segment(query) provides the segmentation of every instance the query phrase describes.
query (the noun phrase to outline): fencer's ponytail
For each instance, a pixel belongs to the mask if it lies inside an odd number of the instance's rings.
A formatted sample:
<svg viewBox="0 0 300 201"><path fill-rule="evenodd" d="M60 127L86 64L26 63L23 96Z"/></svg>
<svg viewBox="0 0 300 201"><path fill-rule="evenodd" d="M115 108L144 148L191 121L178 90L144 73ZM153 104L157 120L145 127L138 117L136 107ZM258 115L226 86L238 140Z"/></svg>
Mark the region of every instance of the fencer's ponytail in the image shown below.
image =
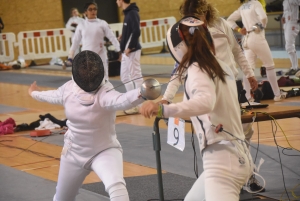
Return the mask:
<svg viewBox="0 0 300 201"><path fill-rule="evenodd" d="M181 24L180 23L179 27L183 35L185 40L188 45L188 49L187 53L183 57L181 62L179 65L178 72L181 76L186 69L186 67L191 65L192 63L197 62L201 70L205 71L211 79L218 77L221 81L225 83L225 77L226 73L223 70L213 54L215 51L212 39L206 27L205 26L191 27Z"/></svg>

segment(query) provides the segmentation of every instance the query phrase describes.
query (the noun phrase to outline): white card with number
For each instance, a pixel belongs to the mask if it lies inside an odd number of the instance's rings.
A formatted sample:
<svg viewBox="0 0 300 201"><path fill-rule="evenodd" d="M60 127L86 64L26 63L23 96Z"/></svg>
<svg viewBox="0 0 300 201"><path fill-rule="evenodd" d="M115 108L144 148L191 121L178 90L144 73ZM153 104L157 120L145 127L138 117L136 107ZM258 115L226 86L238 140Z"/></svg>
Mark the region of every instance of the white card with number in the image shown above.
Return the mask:
<svg viewBox="0 0 300 201"><path fill-rule="evenodd" d="M184 150L185 146L185 122L183 119L170 117L168 121L168 136L167 143L172 146L182 151Z"/></svg>

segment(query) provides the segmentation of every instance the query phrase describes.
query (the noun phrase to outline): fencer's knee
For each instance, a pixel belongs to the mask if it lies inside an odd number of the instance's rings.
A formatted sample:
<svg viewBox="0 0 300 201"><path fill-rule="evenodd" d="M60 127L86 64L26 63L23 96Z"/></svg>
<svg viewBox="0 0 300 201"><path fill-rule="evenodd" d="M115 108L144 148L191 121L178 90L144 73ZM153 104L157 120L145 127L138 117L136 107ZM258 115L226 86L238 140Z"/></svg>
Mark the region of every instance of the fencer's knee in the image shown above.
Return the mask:
<svg viewBox="0 0 300 201"><path fill-rule="evenodd" d="M110 199L111 201L118 200L127 201L127 200L129 201L129 198L127 189L124 183L118 182L120 183L117 183L113 185L108 189L107 188L108 195L109 193Z"/></svg>
<svg viewBox="0 0 300 201"><path fill-rule="evenodd" d="M291 44L287 44L286 43L285 48L288 53L292 53L296 51L295 46L296 45Z"/></svg>

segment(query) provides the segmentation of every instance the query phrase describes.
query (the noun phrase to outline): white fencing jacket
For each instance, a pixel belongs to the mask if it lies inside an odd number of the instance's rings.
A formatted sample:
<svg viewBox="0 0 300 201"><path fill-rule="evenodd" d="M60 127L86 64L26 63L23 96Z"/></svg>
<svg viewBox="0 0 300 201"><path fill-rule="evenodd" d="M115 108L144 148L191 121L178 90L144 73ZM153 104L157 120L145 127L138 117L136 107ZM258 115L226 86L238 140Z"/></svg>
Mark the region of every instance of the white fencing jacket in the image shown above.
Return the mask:
<svg viewBox="0 0 300 201"><path fill-rule="evenodd" d="M235 77L230 67L223 62L218 60L219 63L228 76L225 77L226 81L226 84L217 78L213 80L203 71L199 68L198 63L192 63L187 70L187 78L185 84L186 91L182 102L169 104L170 105L164 105L164 118L173 117L188 118L190 117L196 133L199 138L200 149L201 153L206 146L224 140L234 140L236 139L223 132L219 133L215 133L215 128L211 126L212 124L216 126L221 123L224 129L240 139L244 140L245 136L242 129L240 107L238 101Z"/></svg>
<svg viewBox="0 0 300 201"><path fill-rule="evenodd" d="M66 154L71 153L75 161L76 161L83 167L97 154L106 149L113 147L121 147L116 135L115 126L116 111L129 109L143 102L143 99L139 97L140 95L140 89L136 89L125 93L121 93L113 90L106 92L114 87L111 83L107 82L96 92L90 93L83 91L72 79L56 90L42 91L32 91L31 96L36 100L50 103L63 105L65 109L65 114L68 120L67 121L68 130L64 137L64 150L67 150Z"/></svg>
<svg viewBox="0 0 300 201"><path fill-rule="evenodd" d="M72 31L75 31L76 29L75 27L71 26L73 22L74 23L77 24L77 26L84 21L84 19L78 16L73 16L72 18L71 16L66 24L66 28Z"/></svg>
<svg viewBox="0 0 300 201"><path fill-rule="evenodd" d="M93 19L87 19L87 17L84 21L77 26L74 36L72 40L72 45L69 54L69 58L73 58L75 52L79 46L80 43L82 43L82 51L87 50L93 51L99 55L106 53L106 49L104 45L105 44L104 37L107 37L112 43L115 48L115 51L118 52L120 51L120 46L119 42L106 21L98 19L99 18Z"/></svg>
<svg viewBox="0 0 300 201"><path fill-rule="evenodd" d="M236 67L236 63L238 64L246 77L246 78L253 77L254 73L252 69L249 65L240 46L237 42L232 30L227 23L223 18L219 18L214 24L208 27L210 33L212 37L216 52L215 57L226 63L231 69L236 78L238 74L238 71ZM162 99L171 102L174 98L177 91L181 84L180 78L176 79L177 75L173 75L171 79L164 94Z"/></svg>
<svg viewBox="0 0 300 201"><path fill-rule="evenodd" d="M266 13L263 8L261 4L261 3L256 0L249 0L248 2L244 3L226 19L231 28L234 29L238 26L235 22L242 18L242 22L247 31L251 31L252 30L252 26L256 24L257 23L261 23L265 28L267 24L267 18L268 20Z"/></svg>
<svg viewBox="0 0 300 201"><path fill-rule="evenodd" d="M283 3L283 16L281 17L284 17L286 23L291 22L297 23L297 22L299 18L299 12L300 0L284 0Z"/></svg>

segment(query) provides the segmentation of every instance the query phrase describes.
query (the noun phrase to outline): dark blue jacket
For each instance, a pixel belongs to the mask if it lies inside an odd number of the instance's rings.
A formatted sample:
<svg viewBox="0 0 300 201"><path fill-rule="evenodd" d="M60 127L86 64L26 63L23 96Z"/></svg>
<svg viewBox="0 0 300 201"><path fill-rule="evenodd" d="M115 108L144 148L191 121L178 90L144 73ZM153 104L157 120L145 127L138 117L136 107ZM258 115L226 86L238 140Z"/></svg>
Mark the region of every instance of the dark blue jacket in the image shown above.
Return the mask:
<svg viewBox="0 0 300 201"><path fill-rule="evenodd" d="M127 43L130 38L131 34L132 35L128 48L133 52L142 48L139 42L140 32L140 24L139 9L136 4L137 3L132 3L124 10L123 11L125 16L123 24L122 35L121 41L120 44L121 51L124 52Z"/></svg>
<svg viewBox="0 0 300 201"><path fill-rule="evenodd" d="M2 28L0 28L0 34L2 31L3 28L4 30L4 24L0 16L0 24L2 24Z"/></svg>

